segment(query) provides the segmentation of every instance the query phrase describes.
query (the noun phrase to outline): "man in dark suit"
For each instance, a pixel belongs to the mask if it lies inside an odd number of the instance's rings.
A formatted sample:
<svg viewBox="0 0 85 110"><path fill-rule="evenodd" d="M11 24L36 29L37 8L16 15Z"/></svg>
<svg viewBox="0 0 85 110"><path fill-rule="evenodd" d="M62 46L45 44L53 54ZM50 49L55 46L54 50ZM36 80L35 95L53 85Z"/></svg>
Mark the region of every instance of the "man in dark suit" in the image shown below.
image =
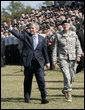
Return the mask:
<svg viewBox="0 0 85 110"><path fill-rule="evenodd" d="M44 104L49 102L46 98L47 93L45 87L44 72L43 56L44 55L46 63L46 67L49 69L50 68L50 64L48 56L47 51L45 40L46 39L38 34L39 28L38 24L34 23L31 24L30 29L30 33L26 31L22 32L24 33L19 33L12 28L11 26L11 22L8 18L8 25L10 29L9 29L12 34L16 37L22 40L23 42L23 48L21 57L22 59L22 63L24 66L24 92L25 102L29 102L30 101L31 91L32 81L33 77L33 73L35 73L35 75L38 85L39 89L41 93L41 103Z"/></svg>
<svg viewBox="0 0 85 110"><path fill-rule="evenodd" d="M78 64L77 68L76 73L78 73L84 69L84 21L81 26L80 30L77 31L79 32L77 32L79 40L81 45L82 51L80 63L79 61Z"/></svg>

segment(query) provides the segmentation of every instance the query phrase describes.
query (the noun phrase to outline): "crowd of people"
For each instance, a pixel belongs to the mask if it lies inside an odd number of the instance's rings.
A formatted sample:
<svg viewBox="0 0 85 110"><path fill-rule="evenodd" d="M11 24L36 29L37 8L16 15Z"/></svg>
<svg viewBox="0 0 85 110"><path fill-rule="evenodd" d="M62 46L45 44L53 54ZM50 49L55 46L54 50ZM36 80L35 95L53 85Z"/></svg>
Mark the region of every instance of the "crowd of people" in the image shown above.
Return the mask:
<svg viewBox="0 0 85 110"><path fill-rule="evenodd" d="M78 31L81 31L81 27L84 31L84 27L81 25L84 25L84 11L83 7L74 7L70 6L56 7L49 6L51 7L42 7L41 11L40 11L33 9L32 10L30 14L22 12L20 19L17 19L17 18L12 21L12 27L19 32L23 32L24 31L29 30L30 26L31 23L34 22L39 24L40 28L39 32L42 36L47 38L47 43L48 53L50 60L51 64L52 64L52 56L51 54L53 49L54 37L55 39L56 33L57 33L63 30L62 23L64 20L68 20L70 24L70 30L71 30L77 33L77 36L80 32ZM3 67L6 64L20 64L20 56L22 49L23 46L22 42L13 35L8 31L8 26L7 22L3 22L3 24L1 26L1 44L1 63ZM52 65L51 66L50 69L54 69L53 65ZM81 43L83 42L82 40Z"/></svg>

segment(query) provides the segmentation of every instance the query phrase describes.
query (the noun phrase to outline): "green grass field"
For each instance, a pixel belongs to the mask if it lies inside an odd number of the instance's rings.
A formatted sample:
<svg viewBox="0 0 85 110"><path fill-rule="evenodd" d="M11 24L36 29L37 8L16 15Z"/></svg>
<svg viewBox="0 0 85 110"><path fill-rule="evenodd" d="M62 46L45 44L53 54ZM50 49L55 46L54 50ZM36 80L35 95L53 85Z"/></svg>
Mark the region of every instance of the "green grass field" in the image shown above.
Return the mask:
<svg viewBox="0 0 85 110"><path fill-rule="evenodd" d="M75 83L74 81L73 86L72 95L73 99L72 103L65 102L64 96L61 91L62 91L63 85L63 76L59 68L60 67L56 67L56 70L52 71L46 70L46 67L45 70L45 76L46 86L47 94L48 92L47 98L49 101L49 103L47 104L41 104L41 97L36 81L35 76L33 77L32 90L30 103L26 103L24 102L23 87L23 83L24 77L23 72L20 71L21 67L19 66L12 66L8 65L10 66L6 66L2 68L1 69L1 109L84 109L84 72L83 72L76 74Z"/></svg>

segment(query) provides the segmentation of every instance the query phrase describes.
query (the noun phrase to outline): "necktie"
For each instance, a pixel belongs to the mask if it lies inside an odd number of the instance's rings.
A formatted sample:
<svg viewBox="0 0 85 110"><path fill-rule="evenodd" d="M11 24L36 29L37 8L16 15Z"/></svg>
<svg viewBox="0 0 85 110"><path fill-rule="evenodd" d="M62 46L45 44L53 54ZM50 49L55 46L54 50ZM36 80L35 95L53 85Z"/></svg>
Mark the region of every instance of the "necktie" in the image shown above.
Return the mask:
<svg viewBox="0 0 85 110"><path fill-rule="evenodd" d="M36 48L38 43L37 38L37 36L33 36L33 46L35 51L35 47Z"/></svg>

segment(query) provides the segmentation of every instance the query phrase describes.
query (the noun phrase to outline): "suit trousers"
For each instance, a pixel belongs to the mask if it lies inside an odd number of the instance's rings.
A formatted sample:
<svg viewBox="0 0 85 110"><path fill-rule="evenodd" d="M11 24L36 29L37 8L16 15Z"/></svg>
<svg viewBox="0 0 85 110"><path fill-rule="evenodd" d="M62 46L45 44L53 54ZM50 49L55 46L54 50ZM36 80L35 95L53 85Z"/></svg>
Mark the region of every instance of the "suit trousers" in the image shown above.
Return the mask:
<svg viewBox="0 0 85 110"><path fill-rule="evenodd" d="M50 70L54 70L55 68L52 63L53 63L52 60L52 56L53 46L51 45L47 47L49 59L50 61Z"/></svg>
<svg viewBox="0 0 85 110"><path fill-rule="evenodd" d="M31 95L32 83L33 75L34 73L38 84L39 89L41 93L41 98L45 98L47 94L46 89L45 91L45 86L44 73L44 68L41 68L41 67L36 59L33 59L31 62L30 66L26 67L24 67L24 97L29 100Z"/></svg>

